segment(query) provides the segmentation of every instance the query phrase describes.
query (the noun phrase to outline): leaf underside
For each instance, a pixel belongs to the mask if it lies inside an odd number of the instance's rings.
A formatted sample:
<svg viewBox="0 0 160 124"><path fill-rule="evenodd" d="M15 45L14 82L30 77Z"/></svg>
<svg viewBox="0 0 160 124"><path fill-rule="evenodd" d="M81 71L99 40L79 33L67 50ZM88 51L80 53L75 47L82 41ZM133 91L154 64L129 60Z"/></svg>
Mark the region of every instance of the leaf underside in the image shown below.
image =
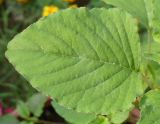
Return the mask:
<svg viewBox="0 0 160 124"><path fill-rule="evenodd" d="M74 109L79 112L90 113L92 112L100 114L107 114L118 111L129 109L132 104L131 104L138 95L142 93L142 89L140 75L138 71L140 62L140 48L139 39L137 31L137 26L134 19L128 14L117 9L112 9L108 10L104 9L95 9L89 10L85 8L78 9L68 9L42 19L29 27L19 35L17 36L9 43L6 55L9 60L16 68L32 85L32 86L46 95L50 96L63 106Z"/></svg>
<svg viewBox="0 0 160 124"><path fill-rule="evenodd" d="M79 113L71 109L66 109L66 108L61 106L54 101L53 100L52 105L58 114L62 117L68 122L72 123L73 124L88 124L94 120L96 119L96 115L92 114L89 114Z"/></svg>

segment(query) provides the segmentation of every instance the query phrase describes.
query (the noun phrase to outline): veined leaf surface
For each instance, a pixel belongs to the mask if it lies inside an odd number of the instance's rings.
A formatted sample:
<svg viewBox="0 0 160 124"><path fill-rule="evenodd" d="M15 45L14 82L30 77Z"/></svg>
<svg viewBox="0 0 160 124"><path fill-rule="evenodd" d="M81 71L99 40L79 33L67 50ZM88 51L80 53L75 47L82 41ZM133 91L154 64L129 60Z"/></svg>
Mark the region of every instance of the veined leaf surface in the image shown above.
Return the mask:
<svg viewBox="0 0 160 124"><path fill-rule="evenodd" d="M149 30L152 29L152 32L154 40L160 43L160 0L102 0L105 1L107 3L123 9L125 10L137 18L140 23L141 23L149 29Z"/></svg>
<svg viewBox="0 0 160 124"><path fill-rule="evenodd" d="M138 124L159 124L160 122L160 117L159 119L160 111L160 91L158 90L155 90L148 92L144 97L142 100L141 105L141 111L142 109L141 117L140 122L139 120Z"/></svg>
<svg viewBox="0 0 160 124"><path fill-rule="evenodd" d="M137 31L137 26L134 19L128 14L118 9L112 9L108 10L104 9L95 9L89 10L85 8L81 8L79 9L70 9L63 11L61 11L55 14L42 19L29 27L19 35L14 38L8 45L8 50L6 54L9 60L24 77L31 83L33 87L37 89L46 95L50 96L63 106L74 109L79 112L88 113L95 112L93 113L104 114L115 113L116 111L127 110L132 106L132 103L137 96L142 93L141 78L139 72L138 73L141 59L139 38Z"/></svg>
<svg viewBox="0 0 160 124"><path fill-rule="evenodd" d="M148 9L152 8L151 7L151 4L149 4L153 1L151 0L102 0L109 4L111 4L115 6L125 10L140 20L141 23L148 27L149 23L149 17L151 13L148 13Z"/></svg>

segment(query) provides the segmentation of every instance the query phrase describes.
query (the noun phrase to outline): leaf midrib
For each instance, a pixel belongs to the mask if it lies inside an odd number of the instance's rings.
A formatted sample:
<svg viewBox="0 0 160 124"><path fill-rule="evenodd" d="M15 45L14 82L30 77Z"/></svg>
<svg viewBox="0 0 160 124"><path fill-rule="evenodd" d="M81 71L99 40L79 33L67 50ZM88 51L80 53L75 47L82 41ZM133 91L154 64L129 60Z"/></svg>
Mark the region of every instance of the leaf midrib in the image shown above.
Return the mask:
<svg viewBox="0 0 160 124"><path fill-rule="evenodd" d="M43 54L54 55L58 57L64 57L68 58L66 57L72 58L76 58L77 59L78 58L80 60L86 60L84 59L97 62L107 64L114 65L112 66L116 65L123 68L132 71L130 72L135 71L135 72L138 71L129 67L123 66L119 63L115 62L111 62L100 59L99 60L92 58L88 57L78 56L73 55L63 54L51 52L46 52L42 49L41 48L36 50L26 49L12 49L10 48L9 52L12 52L12 50L15 51L21 51L22 52L26 50L26 51L35 52L41 52Z"/></svg>

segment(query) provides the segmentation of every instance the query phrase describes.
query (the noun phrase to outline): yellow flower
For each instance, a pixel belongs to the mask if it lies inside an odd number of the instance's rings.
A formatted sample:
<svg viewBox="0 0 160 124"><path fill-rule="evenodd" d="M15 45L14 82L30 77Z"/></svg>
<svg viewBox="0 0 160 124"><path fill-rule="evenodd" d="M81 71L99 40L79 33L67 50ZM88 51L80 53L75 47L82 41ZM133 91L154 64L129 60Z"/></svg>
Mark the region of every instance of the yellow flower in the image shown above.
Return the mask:
<svg viewBox="0 0 160 124"><path fill-rule="evenodd" d="M78 8L78 5L77 4L73 4L68 7L70 8Z"/></svg>
<svg viewBox="0 0 160 124"><path fill-rule="evenodd" d="M56 6L52 6L54 5L50 6L45 6L43 9L42 17L43 16L48 16L48 15L56 12L60 9Z"/></svg>
<svg viewBox="0 0 160 124"><path fill-rule="evenodd" d="M76 0L65 0L63 1L72 3L78 1Z"/></svg>
<svg viewBox="0 0 160 124"><path fill-rule="evenodd" d="M29 0L17 0L18 3L25 4L29 2Z"/></svg>

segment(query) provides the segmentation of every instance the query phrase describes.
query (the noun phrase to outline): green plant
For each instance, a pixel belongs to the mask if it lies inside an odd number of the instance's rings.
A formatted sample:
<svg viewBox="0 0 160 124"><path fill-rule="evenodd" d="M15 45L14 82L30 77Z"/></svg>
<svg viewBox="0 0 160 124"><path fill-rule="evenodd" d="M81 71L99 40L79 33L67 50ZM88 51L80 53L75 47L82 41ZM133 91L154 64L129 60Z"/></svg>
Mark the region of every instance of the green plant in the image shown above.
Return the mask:
<svg viewBox="0 0 160 124"><path fill-rule="evenodd" d="M32 85L36 89L46 95L54 99L57 103L53 104L57 112L63 116L69 123L86 124L90 123L101 124L119 124L124 122L127 118L132 108L137 107L141 110L142 114L137 124L160 124L159 115L159 97L160 97L158 72L160 68L159 62L160 52L160 44L155 42L160 40L159 35L159 27L160 18L159 11L160 7L159 0L103 0L106 2L120 8L106 9L92 9L90 10L85 8L73 9L68 9L41 19L36 23L30 26L20 34L15 37L8 45L8 49L6 55L10 62L15 66L16 70L22 74ZM76 118L83 118L79 122ZM135 101L140 98L140 103Z"/></svg>
<svg viewBox="0 0 160 124"><path fill-rule="evenodd" d="M47 99L46 97L40 94L34 94L33 96L29 98L27 102L25 103L21 101L19 103L17 107L17 111L18 115L22 118L23 122L22 120L21 124L22 122L27 124L42 123L42 124L45 123L41 120L39 120L39 118L43 112L43 108Z"/></svg>
<svg viewBox="0 0 160 124"><path fill-rule="evenodd" d="M13 113L12 111L12 115L8 114L1 117L0 115L0 123L3 124L7 124L11 123L16 124L32 124L36 123L41 124L47 124L47 121L45 121L38 118L42 115L44 106L47 101L47 97L45 97L45 96L38 93L36 93L28 99L27 102L18 101L20 102L17 104L17 108ZM16 118L20 118L19 120ZM13 114L14 113L16 114Z"/></svg>

